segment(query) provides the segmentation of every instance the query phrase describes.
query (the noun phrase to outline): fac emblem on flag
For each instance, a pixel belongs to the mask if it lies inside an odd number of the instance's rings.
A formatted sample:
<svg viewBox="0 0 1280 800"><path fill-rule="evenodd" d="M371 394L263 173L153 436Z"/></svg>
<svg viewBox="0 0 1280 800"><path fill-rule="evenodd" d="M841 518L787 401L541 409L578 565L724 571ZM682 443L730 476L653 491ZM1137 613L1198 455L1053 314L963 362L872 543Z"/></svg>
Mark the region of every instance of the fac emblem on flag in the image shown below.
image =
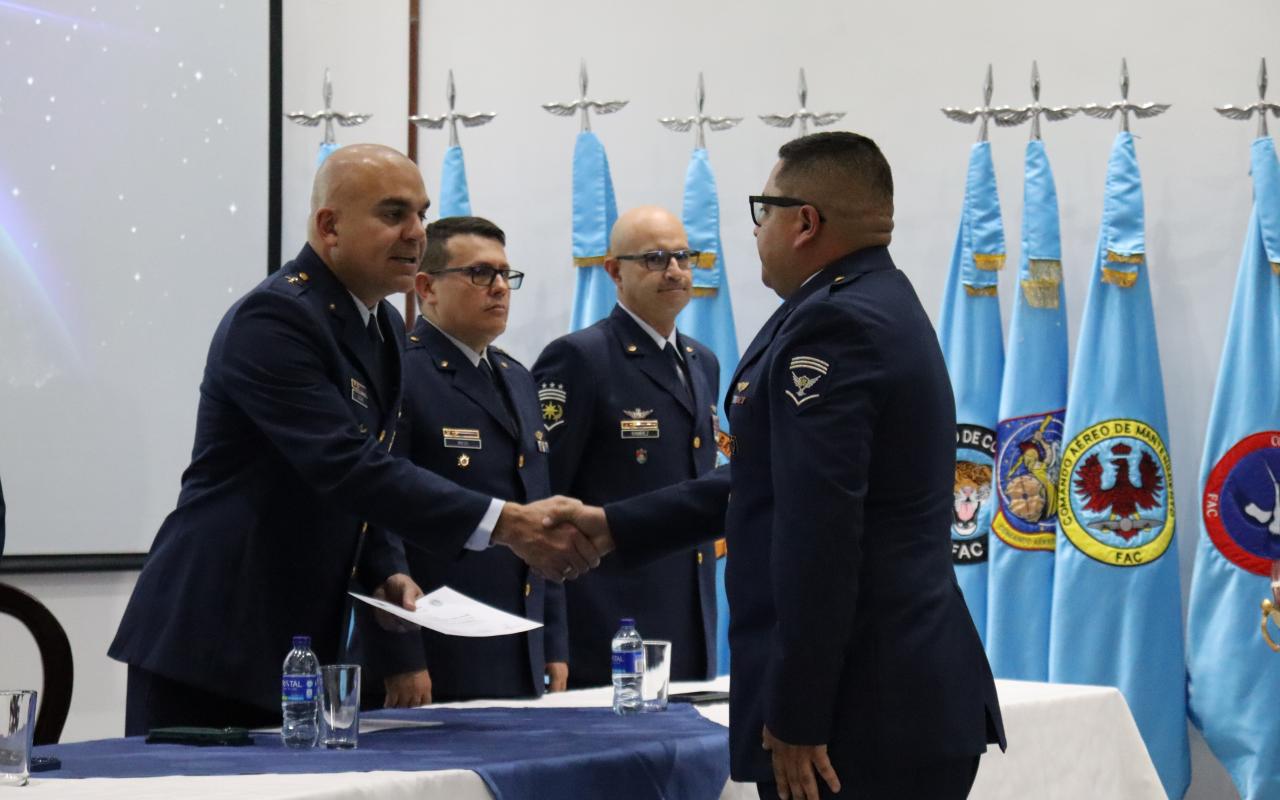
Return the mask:
<svg viewBox="0 0 1280 800"><path fill-rule="evenodd" d="M1206 481L1203 499L1204 522L1211 541L1226 559L1242 569L1260 576L1269 576L1273 561L1280 560L1280 431L1267 431L1248 436L1236 444L1215 464Z"/></svg>
<svg viewBox="0 0 1280 800"><path fill-rule="evenodd" d="M1131 132L1122 131L1115 139L1108 162L1101 227L1076 348L1063 435L1064 445L1058 486L1060 536L1055 547L1048 662L1049 682L1116 686L1123 693L1167 796L1181 798L1191 778L1186 719L1186 684L1173 481L1167 447L1168 428L1145 234L1142 182Z"/></svg>
<svg viewBox="0 0 1280 800"><path fill-rule="evenodd" d="M1005 420L998 425L997 438L1001 445L996 461L995 484L998 504L991 528L1003 542L1016 549L1052 551L1055 543L1059 501L1058 477L1062 446L1063 410L1045 414Z"/></svg>
<svg viewBox="0 0 1280 800"><path fill-rule="evenodd" d="M957 450L953 489L952 552L954 565L986 563L988 554L987 541L995 506L991 498L994 464L996 433L991 429L975 425L961 424L957 426Z"/></svg>
<svg viewBox="0 0 1280 800"><path fill-rule="evenodd" d="M566 399L566 393L562 384L545 382L540 385L538 396L544 428L549 431L564 423L564 414Z"/></svg>
<svg viewBox="0 0 1280 800"><path fill-rule="evenodd" d="M1160 435L1150 426L1133 418L1102 421L1081 431L1066 448L1059 480L1059 494L1066 500L1058 515L1064 533L1079 550L1097 561L1117 566L1136 566L1153 561L1166 551L1173 538L1174 522L1173 498L1168 490L1170 470L1169 456Z"/></svg>
<svg viewBox="0 0 1280 800"><path fill-rule="evenodd" d="M1040 681L1047 680L1056 527L1059 504L1058 481L1067 398L1068 354L1066 300L1062 284L1063 265L1056 186L1044 142L1036 136L1036 108L1030 107L1034 138L1026 144L1024 160L1024 194L1018 275L997 419L996 513L992 525L993 538L989 541L987 651L992 669L997 678Z"/></svg>
<svg viewBox="0 0 1280 800"><path fill-rule="evenodd" d="M1280 183L1280 165L1271 136L1259 136L1251 145L1253 205L1245 235L1200 470L1201 526L1191 584L1187 622L1188 709L1192 720L1230 775L1243 800L1258 800L1280 796L1280 727L1276 723L1280 692L1280 619L1274 607L1280 603L1280 484L1280 384L1273 379L1280 367Z"/></svg>
<svg viewBox="0 0 1280 800"><path fill-rule="evenodd" d="M977 630L985 645L988 614L988 572L990 527L997 503L992 496L1001 386L1005 367L1001 316L997 288L1006 253L1002 219L989 141L981 141L971 147L961 216L945 284L938 333L955 398L957 431L952 533L952 553L956 579Z"/></svg>

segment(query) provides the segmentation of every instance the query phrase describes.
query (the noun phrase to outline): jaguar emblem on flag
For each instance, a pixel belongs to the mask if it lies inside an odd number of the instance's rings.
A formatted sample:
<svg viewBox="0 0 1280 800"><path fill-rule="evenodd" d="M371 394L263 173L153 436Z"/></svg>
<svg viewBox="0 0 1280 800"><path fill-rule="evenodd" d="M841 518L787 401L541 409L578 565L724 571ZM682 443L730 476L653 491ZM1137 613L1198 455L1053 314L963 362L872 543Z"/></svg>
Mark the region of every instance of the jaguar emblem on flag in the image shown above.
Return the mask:
<svg viewBox="0 0 1280 800"><path fill-rule="evenodd" d="M954 472L951 537L953 563L958 565L982 563L988 559L988 540L995 508L998 504L992 501L996 432L983 426L959 424L956 433L956 458Z"/></svg>

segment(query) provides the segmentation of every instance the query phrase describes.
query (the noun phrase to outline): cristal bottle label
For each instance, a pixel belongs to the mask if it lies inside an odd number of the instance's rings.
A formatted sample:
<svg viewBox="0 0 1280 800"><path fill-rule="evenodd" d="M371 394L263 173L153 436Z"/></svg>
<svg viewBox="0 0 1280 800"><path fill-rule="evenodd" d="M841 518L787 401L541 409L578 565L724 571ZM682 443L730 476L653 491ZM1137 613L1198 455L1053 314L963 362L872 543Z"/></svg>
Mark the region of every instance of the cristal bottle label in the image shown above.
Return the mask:
<svg viewBox="0 0 1280 800"><path fill-rule="evenodd" d="M282 680L282 702L307 702L314 701L317 695L318 677L314 675L283 675Z"/></svg>
<svg viewBox="0 0 1280 800"><path fill-rule="evenodd" d="M611 662L613 673L636 674L643 672L644 656L643 651L613 652Z"/></svg>

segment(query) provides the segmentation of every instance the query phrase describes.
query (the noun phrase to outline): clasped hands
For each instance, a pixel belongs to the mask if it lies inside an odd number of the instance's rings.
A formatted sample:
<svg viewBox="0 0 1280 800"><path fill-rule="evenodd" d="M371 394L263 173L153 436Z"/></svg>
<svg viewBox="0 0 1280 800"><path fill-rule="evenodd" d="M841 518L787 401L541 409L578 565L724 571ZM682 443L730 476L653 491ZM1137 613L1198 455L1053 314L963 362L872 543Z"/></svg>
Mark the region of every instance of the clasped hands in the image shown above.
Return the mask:
<svg viewBox="0 0 1280 800"><path fill-rule="evenodd" d="M558 582L575 578L598 566L602 558L615 548L602 507L586 506L581 501L563 496L556 496L527 504L505 502L492 536L492 543L508 547L536 573L547 580Z"/></svg>

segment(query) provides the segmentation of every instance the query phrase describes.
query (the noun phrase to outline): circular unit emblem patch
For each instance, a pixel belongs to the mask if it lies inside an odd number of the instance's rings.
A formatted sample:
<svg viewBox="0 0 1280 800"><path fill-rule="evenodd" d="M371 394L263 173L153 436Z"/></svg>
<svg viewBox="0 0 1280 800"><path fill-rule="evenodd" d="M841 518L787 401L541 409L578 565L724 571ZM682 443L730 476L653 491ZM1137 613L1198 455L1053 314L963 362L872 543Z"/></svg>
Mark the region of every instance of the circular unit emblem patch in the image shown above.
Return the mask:
<svg viewBox="0 0 1280 800"><path fill-rule="evenodd" d="M1062 449L1063 410L1000 421L997 431L998 447L996 462L995 486L999 505L992 523L992 529L1004 543L1016 549L1032 551L1052 551L1055 547L1059 500L1058 491L1060 458Z"/></svg>
<svg viewBox="0 0 1280 800"><path fill-rule="evenodd" d="M996 434L990 428L960 423L957 427L956 456L953 489L952 549L953 564L961 565L987 562L988 554L987 542L995 504L991 496Z"/></svg>
<svg viewBox="0 0 1280 800"><path fill-rule="evenodd" d="M1141 566L1157 559L1168 549L1173 537L1175 516L1171 487L1171 467L1166 447L1158 433L1146 423L1131 419L1115 419L1099 422L1079 432L1064 449L1058 486L1060 526L1070 541L1083 553L1100 562L1121 567Z"/></svg>
<svg viewBox="0 0 1280 800"><path fill-rule="evenodd" d="M1215 464L1206 481L1202 509L1206 529L1213 544L1228 561L1251 573L1264 576L1271 574L1272 563L1280 559L1280 431L1268 431L1253 434L1239 441Z"/></svg>

